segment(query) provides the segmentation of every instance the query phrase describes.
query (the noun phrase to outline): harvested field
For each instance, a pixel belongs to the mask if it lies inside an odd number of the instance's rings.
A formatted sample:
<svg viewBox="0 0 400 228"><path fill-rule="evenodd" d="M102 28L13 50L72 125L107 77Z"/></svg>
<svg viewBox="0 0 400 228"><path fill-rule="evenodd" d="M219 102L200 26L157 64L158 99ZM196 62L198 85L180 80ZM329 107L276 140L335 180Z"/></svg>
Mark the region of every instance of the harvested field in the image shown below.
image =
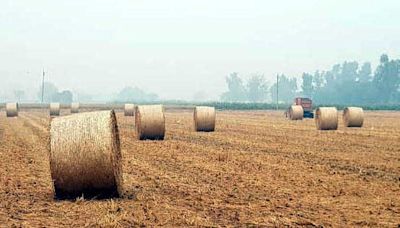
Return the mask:
<svg viewBox="0 0 400 228"><path fill-rule="evenodd" d="M117 114L122 148L125 198L105 200L89 200L80 198L75 201L55 201L53 196L46 142L49 136L47 111L32 110L32 112L21 111L18 118L7 118L4 111L0 115L0 226L46 227L99 226L192 226L196 225L213 226L231 225L236 226L283 226L360 226L399 227L400 220L400 112L365 112L364 128L358 129L345 128L340 117L338 131L316 131L314 120L288 121L281 112L263 111L226 111L217 113L216 133L198 133L193 130L193 113L186 111L166 111L166 136L164 141L137 141L133 117L125 117L123 111ZM62 115L68 114L70 110L62 110Z"/></svg>

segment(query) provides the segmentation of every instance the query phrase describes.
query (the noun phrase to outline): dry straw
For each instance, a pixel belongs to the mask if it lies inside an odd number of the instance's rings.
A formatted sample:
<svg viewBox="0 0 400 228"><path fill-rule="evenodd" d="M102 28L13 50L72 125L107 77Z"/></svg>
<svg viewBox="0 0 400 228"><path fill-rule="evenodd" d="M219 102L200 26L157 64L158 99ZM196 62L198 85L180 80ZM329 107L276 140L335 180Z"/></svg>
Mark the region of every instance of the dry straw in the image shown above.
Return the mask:
<svg viewBox="0 0 400 228"><path fill-rule="evenodd" d="M319 107L315 112L315 117L316 125L318 130L337 130L338 126L338 113L336 108L334 107Z"/></svg>
<svg viewBox="0 0 400 228"><path fill-rule="evenodd" d="M216 112L214 107L199 106L195 108L194 113L194 125L195 131L198 131L211 132L215 130L216 116Z"/></svg>
<svg viewBox="0 0 400 228"><path fill-rule="evenodd" d="M127 116L134 116L135 110L135 105L133 104L125 104L124 107L124 115Z"/></svg>
<svg viewBox="0 0 400 228"><path fill-rule="evenodd" d="M292 105L289 109L289 118L292 120L301 120L303 119L304 111L301 105Z"/></svg>
<svg viewBox="0 0 400 228"><path fill-rule="evenodd" d="M347 127L361 127L363 126L364 118L364 113L362 108L356 107L348 107L344 109L343 114L343 118L344 126Z"/></svg>
<svg viewBox="0 0 400 228"><path fill-rule="evenodd" d="M73 115L53 119L51 123L50 136L50 161L51 175L54 182L55 198L75 198L83 195L86 198L99 198L116 197L122 195L122 171L120 146L118 129L114 111L100 111Z"/></svg>
<svg viewBox="0 0 400 228"><path fill-rule="evenodd" d="M18 103L7 103L6 106L6 116L9 117L17 117L18 115L19 110L19 106Z"/></svg>
<svg viewBox="0 0 400 228"><path fill-rule="evenodd" d="M50 116L59 116L60 114L60 103L50 103Z"/></svg>
<svg viewBox="0 0 400 228"><path fill-rule="evenodd" d="M164 107L161 105L146 105L142 106L136 106L135 111L135 123L136 131L138 139L143 140L147 139L154 140L163 140L165 133L165 122Z"/></svg>
<svg viewBox="0 0 400 228"><path fill-rule="evenodd" d="M80 104L78 103L72 103L71 106L71 113L79 113Z"/></svg>

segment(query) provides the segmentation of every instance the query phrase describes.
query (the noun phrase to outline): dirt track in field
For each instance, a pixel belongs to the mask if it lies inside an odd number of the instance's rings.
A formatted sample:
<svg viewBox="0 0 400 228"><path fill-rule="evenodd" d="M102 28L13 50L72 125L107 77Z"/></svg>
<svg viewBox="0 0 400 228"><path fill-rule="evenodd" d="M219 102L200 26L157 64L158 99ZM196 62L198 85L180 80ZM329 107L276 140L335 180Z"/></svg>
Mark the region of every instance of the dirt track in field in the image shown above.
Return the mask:
<svg viewBox="0 0 400 228"><path fill-rule="evenodd" d="M46 112L21 112L18 118L6 118L3 111L0 116L0 226L56 227L63 226L185 226L283 226L365 226L396 227L400 226L400 112L367 112L364 129L344 129L341 124L339 131L325 132L316 131L313 120L293 122L284 119L281 112L262 111L244 112L217 112L217 131L213 133L197 133L192 131L192 114L187 111L170 111L166 114L167 132L166 141L136 141L132 118L118 114L123 162L125 197L120 199L104 200L78 199L74 201L55 201L53 197L47 149L49 119Z"/></svg>

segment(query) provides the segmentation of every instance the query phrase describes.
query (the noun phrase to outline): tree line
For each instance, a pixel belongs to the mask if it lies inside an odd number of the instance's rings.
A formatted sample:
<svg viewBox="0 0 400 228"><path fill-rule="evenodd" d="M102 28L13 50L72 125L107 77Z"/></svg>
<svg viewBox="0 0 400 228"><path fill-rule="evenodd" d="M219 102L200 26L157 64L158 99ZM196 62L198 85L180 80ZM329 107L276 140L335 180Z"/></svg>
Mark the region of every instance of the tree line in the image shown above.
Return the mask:
<svg viewBox="0 0 400 228"><path fill-rule="evenodd" d="M31 101L41 102L43 98L43 103L57 102L66 104L75 101L85 102L89 102L98 101L97 95L93 95L86 93L79 93L81 92L74 93L69 90L59 90L57 86L53 83L48 81L43 84L44 91L42 93L42 85L39 86L37 91L33 97L28 96L26 92L23 90L18 89L13 91L13 95L15 99L15 101L19 102L28 101L33 102ZM153 93L149 93L137 87L126 86L119 91L108 96L106 101L123 102L151 102L155 101L160 100L157 94Z"/></svg>
<svg viewBox="0 0 400 228"><path fill-rule="evenodd" d="M394 104L400 104L400 60L391 60L385 53L380 58L379 64L373 72L370 62L366 62L360 65L357 61L346 61L341 64L335 64L330 70L324 71L317 71L313 73L302 73L301 80L299 84L296 77L289 77L283 74L278 76L278 81L269 86L263 74L257 74L251 75L247 81L243 80L237 73L233 73L226 77L226 82L229 90L221 95L221 100L227 102L276 102L278 93L278 101L281 103L291 103L294 97L299 96L308 97L314 100L315 103L324 104L348 104L371 105Z"/></svg>

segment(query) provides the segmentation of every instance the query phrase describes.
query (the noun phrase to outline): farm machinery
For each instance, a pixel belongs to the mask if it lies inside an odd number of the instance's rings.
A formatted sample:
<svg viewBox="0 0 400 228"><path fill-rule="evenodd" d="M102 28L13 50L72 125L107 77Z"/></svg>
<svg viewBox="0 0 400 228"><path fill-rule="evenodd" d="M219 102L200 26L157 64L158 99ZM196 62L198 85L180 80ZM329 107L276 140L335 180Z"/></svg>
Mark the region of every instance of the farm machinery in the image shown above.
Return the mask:
<svg viewBox="0 0 400 228"><path fill-rule="evenodd" d="M312 104L312 100L310 98L306 98L298 97L294 99L293 105L300 106L302 107L303 111L303 118L314 118L314 116ZM286 118L287 117L289 117L290 113L291 106L287 111L285 111Z"/></svg>

